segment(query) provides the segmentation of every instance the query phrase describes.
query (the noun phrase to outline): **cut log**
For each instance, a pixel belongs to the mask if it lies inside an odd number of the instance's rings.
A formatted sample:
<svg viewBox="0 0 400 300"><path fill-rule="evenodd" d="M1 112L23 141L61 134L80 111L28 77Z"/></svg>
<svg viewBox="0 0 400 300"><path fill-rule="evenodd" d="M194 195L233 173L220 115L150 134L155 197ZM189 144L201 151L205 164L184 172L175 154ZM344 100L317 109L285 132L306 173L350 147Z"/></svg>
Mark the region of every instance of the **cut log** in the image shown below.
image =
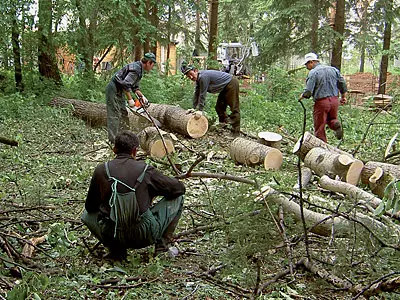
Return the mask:
<svg viewBox="0 0 400 300"><path fill-rule="evenodd" d="M308 132L305 132L303 140L301 145L300 147L301 137L298 140L294 146L292 153L297 155L303 160L309 151L313 148L318 147L326 149L330 151L330 152L342 154L352 157L352 155L335 147L328 144Z"/></svg>
<svg viewBox="0 0 400 300"><path fill-rule="evenodd" d="M12 146L18 146L18 142L14 140L13 140L3 137L0 136L0 143L6 144Z"/></svg>
<svg viewBox="0 0 400 300"><path fill-rule="evenodd" d="M280 150L281 145L282 137L281 135L273 132L259 132L258 135L259 139L258 140L259 143Z"/></svg>
<svg viewBox="0 0 400 300"><path fill-rule="evenodd" d="M233 160L239 163L247 165L252 166L259 164L263 164L266 170L271 169L278 170L282 164L283 160L283 156L280 150L273 148L248 140L239 137L234 140L231 144L230 149L230 155Z"/></svg>
<svg viewBox="0 0 400 300"><path fill-rule="evenodd" d="M149 155L152 157L160 158L165 156L169 153L173 153L175 150L173 140L169 133L159 130L163 137L162 140L158 131L155 127L147 127L138 134L139 139L141 148ZM165 141L165 146L163 145ZM166 150L167 147L167 152Z"/></svg>
<svg viewBox="0 0 400 300"><path fill-rule="evenodd" d="M194 113L187 114L187 111L179 107L165 104L152 104L147 110L151 115L162 123L164 127L189 137L194 138L199 138L205 135L208 130L208 122L207 118L203 116L199 116Z"/></svg>
<svg viewBox="0 0 400 300"><path fill-rule="evenodd" d="M373 97L373 103L375 107L382 109L388 109L392 107L392 101L393 97L388 95L383 94L379 94L374 96Z"/></svg>
<svg viewBox="0 0 400 300"><path fill-rule="evenodd" d="M357 184L360 177L361 171L363 166L362 162L354 159L347 155L335 153L333 153L326 149L318 147L313 148L309 151L304 159L304 165L312 170L319 176L327 175L332 178L339 176L340 179L353 184Z"/></svg>
<svg viewBox="0 0 400 300"><path fill-rule="evenodd" d="M312 171L310 168L306 167L302 167L301 170L301 184L302 188L306 188L307 186L310 182L312 178ZM298 176L298 180L297 184L294 185L293 189L298 190L300 189L300 181Z"/></svg>
<svg viewBox="0 0 400 300"><path fill-rule="evenodd" d="M354 223L342 217L336 217L332 218L328 215L321 213L315 212L306 208L303 208L303 212L307 225L311 228L310 231L321 236L331 236L333 228L336 237L346 238L351 237L354 232ZM263 201L270 202L270 201L283 206L284 211L291 214L296 221L301 221L301 214L300 205L268 186L262 188L262 192L256 197L255 201ZM363 214L357 213L354 217L372 231L378 231L382 233L394 235L399 234L398 230L393 230L380 222ZM359 226L356 222L357 228Z"/></svg>
<svg viewBox="0 0 400 300"><path fill-rule="evenodd" d="M68 108L68 107L72 108L73 115L85 121L89 125L94 127L107 126L107 114L106 105L102 103L97 103L86 101L79 100L75 99L70 99L59 97L55 97L50 101L49 105L55 107ZM129 126L132 131L137 132L145 128L153 125L151 122L132 113L128 111L129 121Z"/></svg>

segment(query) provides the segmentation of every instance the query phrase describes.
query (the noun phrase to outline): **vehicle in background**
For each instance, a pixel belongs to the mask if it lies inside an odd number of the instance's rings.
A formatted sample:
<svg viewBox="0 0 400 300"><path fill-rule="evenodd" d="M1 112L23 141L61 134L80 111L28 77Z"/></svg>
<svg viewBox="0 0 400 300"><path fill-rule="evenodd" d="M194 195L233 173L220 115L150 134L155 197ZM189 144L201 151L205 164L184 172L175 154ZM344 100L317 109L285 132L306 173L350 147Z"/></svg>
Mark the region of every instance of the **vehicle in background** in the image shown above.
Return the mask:
<svg viewBox="0 0 400 300"><path fill-rule="evenodd" d="M252 42L246 45L236 42L234 43L219 43L217 50L217 59L223 66L222 70L233 75L241 77L250 75L250 71L248 66L245 62L250 55L255 56L259 55L257 42Z"/></svg>

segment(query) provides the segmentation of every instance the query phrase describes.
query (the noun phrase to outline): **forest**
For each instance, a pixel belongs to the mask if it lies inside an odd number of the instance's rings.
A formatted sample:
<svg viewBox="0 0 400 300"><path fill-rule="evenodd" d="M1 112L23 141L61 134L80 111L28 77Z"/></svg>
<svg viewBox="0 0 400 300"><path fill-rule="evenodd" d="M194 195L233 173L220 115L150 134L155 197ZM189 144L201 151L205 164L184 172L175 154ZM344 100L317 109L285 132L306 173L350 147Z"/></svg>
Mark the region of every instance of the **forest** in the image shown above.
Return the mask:
<svg viewBox="0 0 400 300"><path fill-rule="evenodd" d="M1 2L0 63L0 265L0 299L400 299L400 162L399 119L400 71L398 34L399 2L392 0L308 0L304 1L154 0L5 0ZM140 80L140 90L151 103L145 113L160 121L161 127L132 113L128 113L130 130L140 136L140 146L136 159L150 164L166 175L177 178L185 185L184 207L173 241L173 251L157 254L154 245L140 249L129 249L126 261L104 260L107 250L81 221L91 177L97 165L113 159L114 153L107 137L106 87L115 73L128 63L140 60L148 51L156 54L157 64ZM340 141L328 128L326 143L314 136L312 99L298 100L305 86L308 73L303 58L309 52L317 53L321 63L339 69L347 84L347 103L339 106L339 117L345 135ZM238 138L219 124L215 106L219 94L208 93L203 115L199 118L190 112L195 86L181 71L182 62L193 64L196 68L230 72L239 79L241 130Z"/></svg>

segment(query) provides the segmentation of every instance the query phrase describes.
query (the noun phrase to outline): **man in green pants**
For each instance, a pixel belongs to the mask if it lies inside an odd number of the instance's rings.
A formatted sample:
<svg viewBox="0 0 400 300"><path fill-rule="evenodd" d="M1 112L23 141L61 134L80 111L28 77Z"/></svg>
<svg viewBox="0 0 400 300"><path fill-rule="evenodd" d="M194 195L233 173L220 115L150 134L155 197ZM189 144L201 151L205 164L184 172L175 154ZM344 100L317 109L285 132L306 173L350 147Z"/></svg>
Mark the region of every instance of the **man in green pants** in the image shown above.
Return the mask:
<svg viewBox="0 0 400 300"><path fill-rule="evenodd" d="M115 137L119 130L124 129L128 129L129 122L128 113L126 107L126 102L127 100L130 107L135 107L135 102L131 94L133 92L139 97L143 97L143 96L139 88L139 83L143 75L143 71L150 71L154 66L156 62L156 56L152 53L146 53L141 60L128 64L114 74L112 79L106 88L107 121L108 134L108 138L111 143L114 143ZM126 96L126 100L124 99L124 95Z"/></svg>
<svg viewBox="0 0 400 300"><path fill-rule="evenodd" d="M82 220L89 229L110 251L109 257L113 259L122 259L126 257L126 249L131 248L142 248L156 243L156 252L167 251L183 208L183 195L185 191L184 185L176 179L164 175L152 166L147 165L143 162L136 161L135 157L139 143L138 137L130 131L124 130L116 134L114 150L116 155L115 159L97 166L92 177L85 204L85 210L82 216ZM159 195L164 197L157 203L152 206L152 200Z"/></svg>

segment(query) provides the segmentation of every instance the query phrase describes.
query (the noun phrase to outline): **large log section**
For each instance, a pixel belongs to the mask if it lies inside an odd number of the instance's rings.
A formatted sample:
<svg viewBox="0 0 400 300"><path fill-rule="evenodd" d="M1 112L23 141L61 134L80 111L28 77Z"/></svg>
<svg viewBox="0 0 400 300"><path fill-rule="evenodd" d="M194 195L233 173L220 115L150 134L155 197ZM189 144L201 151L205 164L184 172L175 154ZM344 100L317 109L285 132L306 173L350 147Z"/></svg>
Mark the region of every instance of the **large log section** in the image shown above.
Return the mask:
<svg viewBox="0 0 400 300"><path fill-rule="evenodd" d="M361 180L363 184L368 184L374 194L382 198L384 196L384 192L387 185L394 179L400 179L400 166L391 164L371 161L366 163L362 171L361 176Z"/></svg>
<svg viewBox="0 0 400 300"><path fill-rule="evenodd" d="M187 114L187 111L179 107L162 104L151 104L147 109L151 116L157 119L163 124L163 128L171 130L193 138L198 138L203 136L208 130L208 120L202 115L199 119L193 114ZM105 126L107 122L106 104L96 103L74 99L69 99L58 97L51 100L50 105L57 107L73 107L73 112L74 116L81 118L93 126ZM135 132L142 130L147 127L152 126L151 122L145 119L128 112L130 123L130 127L136 129Z"/></svg>
<svg viewBox="0 0 400 300"><path fill-rule="evenodd" d="M346 155L351 156L350 154L337 148L326 143L308 132L305 132L303 140L303 141L300 148L300 146L301 136L298 140L294 147L292 152L295 154L300 156L301 160L304 160L305 157L309 151L313 148L317 147L324 148L330 151L330 152L342 154Z"/></svg>
<svg viewBox="0 0 400 300"><path fill-rule="evenodd" d="M364 164L360 161L353 158L346 154L341 154L330 152L328 149L317 147L311 149L307 154L304 159L304 165L310 168L319 176L327 175L332 178L339 176L341 180L345 181L356 186L359 181Z"/></svg>
<svg viewBox="0 0 400 300"><path fill-rule="evenodd" d="M263 145L256 142L250 141L243 138L237 138L231 143L230 150L230 155L233 160L239 163L252 166L252 165L263 164L265 169L279 169L283 161L283 156L280 150Z"/></svg>
<svg viewBox="0 0 400 300"><path fill-rule="evenodd" d="M159 130L163 137L162 140L158 131L155 127L147 127L138 134L139 139L141 148L149 155L152 157L160 158L163 157L168 153L173 153L175 150L173 141L169 133ZM164 144L165 141L165 146Z"/></svg>
<svg viewBox="0 0 400 300"><path fill-rule="evenodd" d="M208 121L206 117L202 116L198 117L193 113L188 114L187 111L177 106L173 106L164 104L152 104L147 110L150 114L150 115L158 120L162 123L164 127L189 137L195 138L199 138L205 135L208 130Z"/></svg>

